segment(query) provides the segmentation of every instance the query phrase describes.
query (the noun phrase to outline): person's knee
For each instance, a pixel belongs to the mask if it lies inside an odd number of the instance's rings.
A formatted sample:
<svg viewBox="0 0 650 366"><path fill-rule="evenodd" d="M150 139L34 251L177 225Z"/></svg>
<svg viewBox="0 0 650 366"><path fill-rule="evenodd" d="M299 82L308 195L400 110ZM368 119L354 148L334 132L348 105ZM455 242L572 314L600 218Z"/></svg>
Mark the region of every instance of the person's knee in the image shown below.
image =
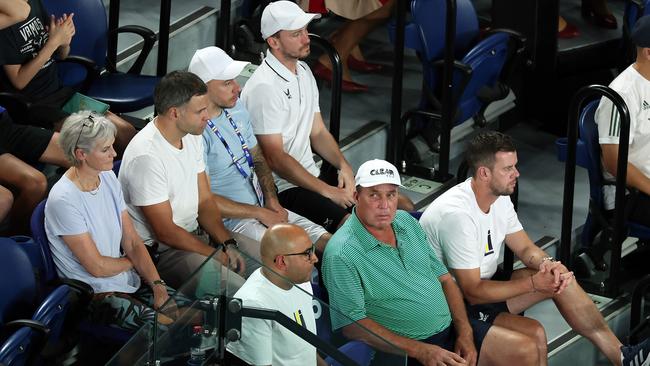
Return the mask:
<svg viewBox="0 0 650 366"><path fill-rule="evenodd" d="M516 358L519 360L521 365L539 365L539 355L537 342L533 338L523 335L516 342L516 344L512 345L513 349L517 350L518 354Z"/></svg>
<svg viewBox="0 0 650 366"><path fill-rule="evenodd" d="M14 201L14 197L10 190L0 186L0 221L3 220L8 213L10 211Z"/></svg>
<svg viewBox="0 0 650 366"><path fill-rule="evenodd" d="M29 195L31 198L40 200L45 197L47 190L47 180L44 174L36 170L34 170L29 172L25 172L20 186L21 194L25 195Z"/></svg>
<svg viewBox="0 0 650 366"><path fill-rule="evenodd" d="M532 320L531 325L532 333L534 336L537 344L537 348L540 349L546 349L547 347L547 336L545 330L543 326L539 321L530 319Z"/></svg>

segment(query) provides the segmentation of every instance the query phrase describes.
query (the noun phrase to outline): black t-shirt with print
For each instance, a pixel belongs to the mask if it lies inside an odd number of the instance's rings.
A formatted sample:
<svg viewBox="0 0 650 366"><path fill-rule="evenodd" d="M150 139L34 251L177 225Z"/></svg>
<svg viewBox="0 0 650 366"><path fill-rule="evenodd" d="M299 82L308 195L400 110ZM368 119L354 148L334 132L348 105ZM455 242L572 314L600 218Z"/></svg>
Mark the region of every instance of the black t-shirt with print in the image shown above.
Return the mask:
<svg viewBox="0 0 650 366"><path fill-rule="evenodd" d="M0 30L0 65L6 65L25 64L37 55L48 39L48 32L46 28L49 24L49 17L43 5L41 0L29 0L31 10L27 19L10 27ZM19 93L34 101L47 97L61 88L55 60L51 57L22 91L17 91L10 82L3 70L0 74L0 90Z"/></svg>

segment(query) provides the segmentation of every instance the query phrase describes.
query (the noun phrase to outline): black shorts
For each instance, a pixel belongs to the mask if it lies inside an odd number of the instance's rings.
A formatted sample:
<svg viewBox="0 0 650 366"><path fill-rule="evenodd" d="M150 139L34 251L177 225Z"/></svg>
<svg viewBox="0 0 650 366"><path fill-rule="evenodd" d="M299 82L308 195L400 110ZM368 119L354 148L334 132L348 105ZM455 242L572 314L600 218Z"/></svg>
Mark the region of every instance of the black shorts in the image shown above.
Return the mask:
<svg viewBox="0 0 650 366"><path fill-rule="evenodd" d="M442 331L426 339L420 340L422 342L438 346L452 352L454 351L455 342L457 338L453 324ZM470 318L469 321L471 328L472 326L474 343L477 353L477 360L480 353L482 343L490 328L491 324L483 322ZM371 365L374 366L382 366L403 365L404 357L377 351ZM408 366L417 366L422 364L414 358L408 358Z"/></svg>
<svg viewBox="0 0 650 366"><path fill-rule="evenodd" d="M67 87L63 87L46 97L32 103L27 112L25 123L32 125L49 129L53 129L54 125L61 122L67 118L70 114L62 110L63 107L68 100L73 96L76 91L71 88Z"/></svg>
<svg viewBox="0 0 650 366"><path fill-rule="evenodd" d="M37 163L51 140L53 135L53 131L47 129L31 126L15 124L12 120L7 112L0 113L0 154L5 153L10 153L25 162L32 165Z"/></svg>
<svg viewBox="0 0 650 366"><path fill-rule="evenodd" d="M329 199L319 194L301 187L294 187L278 193L279 202L283 207L308 219L317 224L322 225L329 233L334 233L343 219L349 212Z"/></svg>

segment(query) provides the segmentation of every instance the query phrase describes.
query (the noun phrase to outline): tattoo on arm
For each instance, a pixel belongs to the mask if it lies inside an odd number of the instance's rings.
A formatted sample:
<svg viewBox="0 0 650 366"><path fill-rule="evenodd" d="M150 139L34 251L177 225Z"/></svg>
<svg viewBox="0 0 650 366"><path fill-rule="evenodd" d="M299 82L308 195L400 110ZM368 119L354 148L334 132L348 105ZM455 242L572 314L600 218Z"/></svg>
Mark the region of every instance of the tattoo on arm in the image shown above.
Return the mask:
<svg viewBox="0 0 650 366"><path fill-rule="evenodd" d="M258 145L251 150L251 152L253 157L255 172L257 174L260 184L262 190L265 198L277 198L275 185L271 170L267 164L261 149Z"/></svg>

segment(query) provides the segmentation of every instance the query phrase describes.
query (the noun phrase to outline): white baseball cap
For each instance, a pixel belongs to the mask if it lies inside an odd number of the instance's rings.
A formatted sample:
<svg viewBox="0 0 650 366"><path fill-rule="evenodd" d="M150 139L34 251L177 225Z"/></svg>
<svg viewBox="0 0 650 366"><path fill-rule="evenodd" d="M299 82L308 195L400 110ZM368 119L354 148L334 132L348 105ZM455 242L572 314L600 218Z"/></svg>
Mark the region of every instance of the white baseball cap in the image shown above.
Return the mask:
<svg viewBox="0 0 650 366"><path fill-rule="evenodd" d="M297 30L307 25L311 20L320 18L322 14L314 13L306 13L295 3L291 1L277 1L269 4L263 11L261 19L261 33L264 40L281 30Z"/></svg>
<svg viewBox="0 0 650 366"><path fill-rule="evenodd" d="M355 179L355 183L357 186L370 187L382 184L393 184L401 187L401 179L397 168L392 164L384 160L374 159L366 162L361 165L358 170Z"/></svg>
<svg viewBox="0 0 650 366"><path fill-rule="evenodd" d="M196 51L191 60L189 66L188 71L195 74L205 83L214 80L230 80L235 78L241 73L243 69L250 62L236 61L234 60L220 48L214 46L210 46Z"/></svg>

